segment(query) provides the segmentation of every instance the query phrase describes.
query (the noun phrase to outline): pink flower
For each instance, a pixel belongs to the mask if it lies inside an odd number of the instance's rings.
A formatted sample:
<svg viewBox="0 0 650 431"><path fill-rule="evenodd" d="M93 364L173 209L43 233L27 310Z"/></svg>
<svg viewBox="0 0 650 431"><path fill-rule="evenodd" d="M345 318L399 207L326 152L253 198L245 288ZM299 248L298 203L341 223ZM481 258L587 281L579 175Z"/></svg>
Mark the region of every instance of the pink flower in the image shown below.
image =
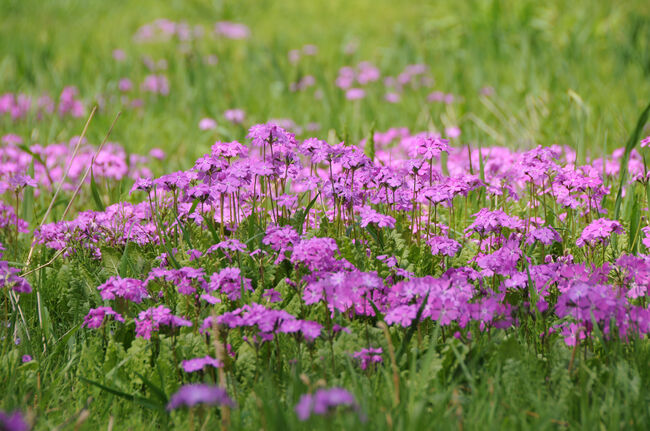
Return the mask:
<svg viewBox="0 0 650 431"><path fill-rule="evenodd" d="M112 53L113 58L117 61L120 62L124 61L126 58L126 54L123 50L119 49L115 49Z"/></svg>
<svg viewBox="0 0 650 431"><path fill-rule="evenodd" d="M187 360L183 360L181 365L185 372L190 373L204 369L207 366L211 366L215 368L220 368L224 365L221 361L210 356L204 356L206 357L195 358Z"/></svg>
<svg viewBox="0 0 650 431"><path fill-rule="evenodd" d="M458 126L453 126L445 129L445 134L451 138L454 139L460 136L461 132L460 128L456 127Z"/></svg>
<svg viewBox="0 0 650 431"><path fill-rule="evenodd" d="M163 160L165 157L165 153L162 149L158 148L154 148L150 150L149 155L151 157L158 160Z"/></svg>
<svg viewBox="0 0 650 431"><path fill-rule="evenodd" d="M247 39L250 35L250 31L248 27L243 24L225 21L215 23L215 33L230 39Z"/></svg>
<svg viewBox="0 0 650 431"><path fill-rule="evenodd" d="M398 103L401 99L401 97L399 93L394 92L390 92L385 94L385 100L389 102L390 103Z"/></svg>
<svg viewBox="0 0 650 431"><path fill-rule="evenodd" d="M356 100L363 99L365 96L365 92L363 89L357 88L351 88L346 91L346 99L351 100Z"/></svg>
<svg viewBox="0 0 650 431"><path fill-rule="evenodd" d="M120 314L116 312L110 307L98 307L90 310L88 314L84 317L84 321L82 325L90 329L97 329L101 327L103 323L106 316L113 316L114 320L124 323L124 318Z"/></svg>
<svg viewBox="0 0 650 431"><path fill-rule="evenodd" d="M215 120L211 118L202 118L199 122L198 126L200 130L209 130L214 129L218 126Z"/></svg>
<svg viewBox="0 0 650 431"><path fill-rule="evenodd" d="M239 124L243 122L245 118L245 114L243 110L239 109L229 109L224 112L224 118L228 121L234 124Z"/></svg>
<svg viewBox="0 0 650 431"><path fill-rule="evenodd" d="M620 222L604 218L600 218L595 220L585 227L582 232L576 243L579 247L586 245L594 246L600 243L606 245L609 241L610 236L613 234L624 234L624 229Z"/></svg>
<svg viewBox="0 0 650 431"><path fill-rule="evenodd" d="M118 84L118 89L122 92L127 92L133 89L133 85L130 79L126 78L121 78Z"/></svg>

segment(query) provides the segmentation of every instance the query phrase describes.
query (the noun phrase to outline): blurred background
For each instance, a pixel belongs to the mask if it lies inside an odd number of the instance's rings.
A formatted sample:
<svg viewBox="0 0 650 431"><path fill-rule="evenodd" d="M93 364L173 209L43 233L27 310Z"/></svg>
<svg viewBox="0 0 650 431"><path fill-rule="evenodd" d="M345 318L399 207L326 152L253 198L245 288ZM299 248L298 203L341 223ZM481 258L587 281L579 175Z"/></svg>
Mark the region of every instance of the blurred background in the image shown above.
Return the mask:
<svg viewBox="0 0 650 431"><path fill-rule="evenodd" d="M22 95L31 100L31 108L15 118L0 109L0 132L18 134L36 143L64 141L79 133L93 104L100 108L88 134L91 141L101 139L118 111L123 111L111 138L135 153L159 146L170 154L168 169L186 168L216 140L242 140L251 124L274 120L302 137L313 136L356 144L374 132L396 127L437 131L461 143L527 148L536 145L571 145L582 160L622 146L643 107L650 101L650 4L647 0L613 1L582 0L564 1L499 0L431 1L351 0L123 1L73 0L4 0L0 2L0 94ZM48 110L48 96L57 106L66 87L75 87L66 96L80 102L78 115L43 115L39 110ZM202 118L214 119L213 127L198 128Z"/></svg>

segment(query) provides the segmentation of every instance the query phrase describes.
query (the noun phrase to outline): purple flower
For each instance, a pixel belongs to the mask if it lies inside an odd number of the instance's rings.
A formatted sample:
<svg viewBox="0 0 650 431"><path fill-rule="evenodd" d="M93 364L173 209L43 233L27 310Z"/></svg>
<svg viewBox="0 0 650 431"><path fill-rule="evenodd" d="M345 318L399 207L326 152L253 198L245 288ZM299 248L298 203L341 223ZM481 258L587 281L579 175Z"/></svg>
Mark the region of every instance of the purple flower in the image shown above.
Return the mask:
<svg viewBox="0 0 650 431"><path fill-rule="evenodd" d="M121 62L125 60L126 58L126 53L121 49L115 49L114 51L113 49L112 55L115 60Z"/></svg>
<svg viewBox="0 0 650 431"><path fill-rule="evenodd" d="M594 246L600 243L607 245L612 234L623 234L624 230L620 222L604 218L600 218L595 220L585 227L576 243L580 247L587 245Z"/></svg>
<svg viewBox="0 0 650 431"><path fill-rule="evenodd" d="M252 126L249 130L248 138L252 139L253 145L257 147L261 148L268 144L272 147L275 152L285 153L296 146L295 135L286 131L284 128L272 123L265 124L259 124Z"/></svg>
<svg viewBox="0 0 650 431"><path fill-rule="evenodd" d="M199 122L198 126L200 130L209 130L214 129L218 126L215 120L211 118L202 118Z"/></svg>
<svg viewBox="0 0 650 431"><path fill-rule="evenodd" d="M424 156L422 157L426 160L438 159L442 152L448 152L449 150L448 140L441 138L437 136L429 137L431 136L421 136L417 137L414 143L416 147L418 154Z"/></svg>
<svg viewBox="0 0 650 431"><path fill-rule="evenodd" d="M149 156L150 156L155 159L159 160L163 160L165 157L165 153L162 149L158 148L154 148L149 151Z"/></svg>
<svg viewBox="0 0 650 431"><path fill-rule="evenodd" d="M451 138L454 139L460 136L461 132L460 128L456 126L452 126L445 129L445 134Z"/></svg>
<svg viewBox="0 0 650 431"><path fill-rule="evenodd" d="M313 414L324 415L338 406L348 406L356 410L358 407L354 398L347 390L340 388L331 388L329 389L319 389L313 394L306 394L302 395L298 403L295 407L296 414L301 421L305 421Z"/></svg>
<svg viewBox="0 0 650 431"><path fill-rule="evenodd" d="M29 355L23 355L21 359L21 362L24 363L30 362L34 359Z"/></svg>
<svg viewBox="0 0 650 431"><path fill-rule="evenodd" d="M224 113L224 118L228 121L234 124L239 124L243 122L245 118L245 114L243 110L239 109L229 109L231 110L226 110Z"/></svg>
<svg viewBox="0 0 650 431"><path fill-rule="evenodd" d="M31 285L22 277L18 275L20 271L16 268L10 267L8 261L0 261L0 288L7 287L18 293L31 293L32 291ZM0 256L2 256L1 252Z"/></svg>
<svg viewBox="0 0 650 431"><path fill-rule="evenodd" d="M281 302L282 300L281 294L275 290L271 288L265 290L262 296L263 298L267 299L270 303Z"/></svg>
<svg viewBox="0 0 650 431"><path fill-rule="evenodd" d="M138 178L131 189L131 192L138 190L144 191L148 193L148 192L152 190L153 186L153 180L150 178Z"/></svg>
<svg viewBox="0 0 650 431"><path fill-rule="evenodd" d="M149 297L149 295L142 281L140 280L129 278L123 278L112 276L106 282L96 288L100 291L101 297L105 300L119 298L124 298L132 302L141 303L143 299Z"/></svg>
<svg viewBox="0 0 650 431"><path fill-rule="evenodd" d="M9 184L11 188L15 191L19 190L27 186L32 187L39 187L36 181L28 175L16 174L18 175L12 176L9 180Z"/></svg>
<svg viewBox="0 0 650 431"><path fill-rule="evenodd" d="M119 80L118 85L118 89L122 92L127 92L133 89L133 85L130 79L126 78L123 78Z"/></svg>
<svg viewBox="0 0 650 431"><path fill-rule="evenodd" d="M481 254L475 258L476 263L484 270L480 273L484 276L493 276L494 274L507 275L511 275L516 272L516 266L523 252L522 252L517 241L508 241L504 246L492 253L485 255Z"/></svg>
<svg viewBox="0 0 650 431"><path fill-rule="evenodd" d="M234 157L244 157L248 155L248 148L236 141L228 142L223 142L217 141L211 148L211 155L215 157L224 157L228 159Z"/></svg>
<svg viewBox="0 0 650 431"><path fill-rule="evenodd" d="M640 141L640 145L641 147L645 147L650 145L650 136L647 136Z"/></svg>
<svg viewBox="0 0 650 431"><path fill-rule="evenodd" d="M163 95L169 95L169 82L166 76L160 75L151 74L147 75L141 85L141 89L146 92L157 93Z"/></svg>
<svg viewBox="0 0 650 431"><path fill-rule="evenodd" d="M391 309L386 313L385 318L386 323L390 325L397 323L404 327L410 326L412 322L415 318L417 314L417 307L414 305L401 305Z"/></svg>
<svg viewBox="0 0 650 431"><path fill-rule="evenodd" d="M215 24L215 30L214 30L216 34L230 39L247 39L250 35L250 29L244 24L225 21L220 21Z"/></svg>
<svg viewBox="0 0 650 431"><path fill-rule="evenodd" d="M29 426L25 421L21 413L17 411L10 414L0 411L0 430L5 431L29 431Z"/></svg>
<svg viewBox="0 0 650 431"><path fill-rule="evenodd" d="M533 229L530 231L526 237L525 245L531 245L535 242L538 241L545 245L550 245L554 242L561 242L562 239L558 232L553 228L549 226L550 227L544 227Z"/></svg>
<svg viewBox="0 0 650 431"><path fill-rule="evenodd" d="M456 255L461 248L461 244L454 240L443 236L434 236L426 242L431 248L431 253L434 255L443 255L452 257Z"/></svg>
<svg viewBox="0 0 650 431"><path fill-rule="evenodd" d="M297 232L290 226L279 227L271 225L267 227L266 235L262 241L265 244L270 246L274 251L278 252L278 256L275 262L276 265L286 259L286 253L292 251L294 245L300 241L300 238Z"/></svg>
<svg viewBox="0 0 650 431"><path fill-rule="evenodd" d="M519 230L523 230L525 226L524 221L515 216L509 216L501 210L492 211L486 208L483 208L473 215L476 220L465 229L466 236L469 237L474 233L478 233L480 237L484 237L491 233L501 233L501 229Z"/></svg>
<svg viewBox="0 0 650 431"><path fill-rule="evenodd" d="M183 406L188 407L192 407L198 404L217 405L222 405L231 407L235 406L234 402L228 395L225 389L215 386L204 384L188 384L181 387L176 393L172 395L167 406L167 410L173 410Z"/></svg>
<svg viewBox="0 0 650 431"><path fill-rule="evenodd" d="M215 368L219 368L223 366L223 364L221 361L210 356L206 356L201 358L195 358L187 360L183 360L181 365L185 372L190 373L204 369L207 366L211 366Z"/></svg>
<svg viewBox="0 0 650 431"><path fill-rule="evenodd" d="M385 100L390 103L398 103L401 99L401 97L399 93L394 92L390 92L385 94Z"/></svg>
<svg viewBox="0 0 650 431"><path fill-rule="evenodd" d="M162 305L150 308L139 313L138 317L135 320L136 330L136 337L141 337L149 340L153 331L159 330L160 325L165 325L173 327L178 327L183 326L187 327L192 326L192 322L186 319L173 315L170 309Z"/></svg>
<svg viewBox="0 0 650 431"><path fill-rule="evenodd" d="M366 228L370 223L375 223L379 228L387 227L391 229L395 228L395 219L391 216L385 215L378 212L369 206L366 205L358 208L358 212L361 219L360 227Z"/></svg>
<svg viewBox="0 0 650 431"><path fill-rule="evenodd" d="M318 237L304 240L295 245L291 258L291 262L295 264L301 263L308 267L311 271L318 270L325 270L335 266L334 254L339 252L338 247L334 239L326 237L324 238Z"/></svg>
<svg viewBox="0 0 650 431"><path fill-rule="evenodd" d="M353 354L353 358L359 360L361 369L365 371L370 364L376 364L381 363L383 359L381 355L383 352L382 348L365 348Z"/></svg>
<svg viewBox="0 0 650 431"><path fill-rule="evenodd" d="M84 321L82 325L90 329L96 329L101 327L106 316L112 315L114 319L123 323L124 319L120 314L116 312L110 307L106 306L107 307L99 307L94 309L90 309L89 313L84 317Z"/></svg>
<svg viewBox="0 0 650 431"><path fill-rule="evenodd" d="M363 89L357 88L351 88L346 91L346 99L351 100L356 100L363 99L365 96L365 92Z"/></svg>
<svg viewBox="0 0 650 431"><path fill-rule="evenodd" d="M210 291L219 291L227 296L229 300L234 301L241 298L242 289L244 290L253 291L250 279L241 276L241 272L239 268L223 268L220 272L212 274L206 290Z"/></svg>

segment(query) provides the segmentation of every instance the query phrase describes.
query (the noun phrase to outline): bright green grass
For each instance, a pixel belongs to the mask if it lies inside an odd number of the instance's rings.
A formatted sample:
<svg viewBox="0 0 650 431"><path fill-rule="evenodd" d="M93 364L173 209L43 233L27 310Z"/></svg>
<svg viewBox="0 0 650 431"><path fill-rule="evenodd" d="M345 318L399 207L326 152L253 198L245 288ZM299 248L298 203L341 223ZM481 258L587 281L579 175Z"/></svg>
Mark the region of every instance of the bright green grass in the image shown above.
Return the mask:
<svg viewBox="0 0 650 431"><path fill-rule="evenodd" d="M96 96L115 88L118 78L130 77L137 86L147 72L139 59L144 55L169 61L170 96L147 99L143 111L124 111L111 138L136 153L160 146L171 156L162 166L152 166L159 173L187 167L217 139L241 139L246 129L224 123L222 111L236 106L248 112L247 125L284 116L303 124L316 120L322 127L318 136L347 136L353 144L372 131L403 125L415 130L461 126L463 140L488 145L523 147L558 143L573 146L581 158L621 147L650 96L650 8L646 1L475 1L403 2L384 0L303 0L218 2L180 1L62 1L5 0L0 3L0 91L58 94L65 85L76 85L89 106ZM324 370L329 385L341 385L364 397L358 401L371 420L361 424L355 415L337 415L333 420L300 425L291 409L305 390L299 368L284 376L259 376L249 397L233 418L233 429L312 429L461 429L645 429L650 421L649 373L650 351L647 343L606 346L597 354L578 352L572 371L567 370L572 351L553 345L540 357L515 331L506 331L472 346L472 350L438 335L422 342L424 353L405 357L400 365L400 397L397 405L390 365L368 378L360 376L343 354L345 339L336 348L340 360L336 376ZM82 429L104 429L112 419L115 429L147 429L164 426L163 416L80 382L79 376L109 381L126 391L141 389L136 373L142 371L148 353L125 352L111 345L104 363L97 364L98 340L74 331L97 284L66 273L80 268L64 268L55 275L35 281L51 287L43 290L45 333L31 320L34 351L40 350L40 336L47 337L49 349L32 363L15 368L20 359L8 356L0 365L0 409L24 408L36 415L38 429L72 428L84 407L91 412ZM437 90L458 94L463 101L449 107L425 103L426 93L411 93L398 105L385 103L381 89L358 104L347 103L333 83L339 67L372 60L386 74L396 74L409 63L423 62L431 66ZM139 26L161 17L211 27L219 19L246 23L254 34L249 41L198 41L193 51L200 55L182 55L172 43L133 44L132 36ZM0 134L13 132L42 143L68 139L81 131L83 120L0 122ZM323 100L287 91L288 83L307 73L313 74L325 95ZM121 106L109 103L100 111L88 134L93 141L100 140ZM293 67L287 60L287 50L313 42L320 49L319 56ZM218 135L198 131L197 121L204 116L214 116L223 126ZM204 66L197 58L213 52L220 58L217 67ZM480 89L488 84L497 90L491 104L479 97ZM114 63L110 52L119 47L128 53L127 63ZM353 39L360 43L356 54L346 57L342 48ZM175 415L177 429L187 428L188 416ZM283 379L288 391L278 397L276 380ZM25 298L26 308L35 314L35 298ZM219 426L214 418L205 429ZM372 336L383 343L379 330Z"/></svg>

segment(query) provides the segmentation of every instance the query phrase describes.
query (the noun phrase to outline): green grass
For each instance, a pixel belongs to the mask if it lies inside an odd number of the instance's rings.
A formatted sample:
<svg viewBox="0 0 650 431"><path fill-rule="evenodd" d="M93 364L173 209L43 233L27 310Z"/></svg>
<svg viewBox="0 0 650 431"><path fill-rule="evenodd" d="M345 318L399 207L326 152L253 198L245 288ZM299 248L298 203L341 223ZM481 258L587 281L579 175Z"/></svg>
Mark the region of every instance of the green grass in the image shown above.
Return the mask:
<svg viewBox="0 0 650 431"><path fill-rule="evenodd" d="M242 107L249 113L250 123L281 117L291 118L299 124L316 121L322 125L321 135L327 136L327 130L347 131L354 142L371 131L402 125L416 130L460 125L466 137L483 143L525 147L557 143L574 147L581 157L620 147L650 92L650 10L642 0L618 3L586 1L567 2L489 1L438 2L358 1L329 1L153 2L57 1L53 2L5 1L2 9L5 23L0 30L0 87L9 91L58 92L66 85L76 85L88 101L114 87L119 78L128 76L137 84L147 72L139 59L143 56L168 60L171 96L147 106L143 113L125 112L113 137L135 152L156 144L179 151L178 166L204 151L211 140L194 127L201 116L218 116L229 107ZM459 95L463 101L450 107L426 103L422 92L409 95L397 106L384 102L380 88L354 109L332 85L339 67L372 60L386 74L398 74L406 64L422 62L431 66L435 89ZM215 53L220 59L218 67L203 66L197 55L181 55L175 43L133 43L132 36L140 25L161 17L211 27L216 20L230 19L246 23L253 30L251 41L198 41L195 52L201 55ZM289 93L287 83L306 73L313 74L325 95L321 102L310 95ZM317 44L320 55L296 67L288 63L287 52L308 43ZM106 130L118 107L108 104L90 131L96 138ZM46 138L67 137L81 129L79 123L54 125ZM489 85L497 90L491 105L479 98L480 88ZM116 64L109 54L120 47L130 56L125 64ZM357 39L360 48L353 56L344 55L343 45ZM244 130L228 128L228 134L241 138Z"/></svg>
<svg viewBox="0 0 650 431"><path fill-rule="evenodd" d="M141 57L167 60L170 96L146 97L142 110L123 109L118 99L101 105L87 136L98 145L119 110L123 111L111 138L136 154L158 146L167 152L168 160L152 167L157 174L186 169L217 140L245 139L247 127L226 124L221 114L228 108L243 108L247 114L246 126L274 118L290 118L300 125L318 121L321 127L315 136L345 138L354 145L373 131L402 126L415 130L439 130L458 124L467 143L522 148L556 144L572 146L581 161L624 146L638 116L650 99L650 7L647 1L489 1L289 0L193 1L4 0L0 2L0 91L58 95L65 85L76 85L88 107L114 93L119 78L130 77L137 87L147 73ZM358 372L343 352L354 340L341 336L336 345L337 372L321 367L328 384L344 386L357 394L366 419L350 413L301 424L292 410L308 386L301 378L303 364L298 363L283 375L255 374L255 356L250 351L237 376L251 389L232 418L232 429L586 429L645 429L650 421L650 347L645 339L625 345L604 343L578 350L572 367L572 350L560 345L537 351L513 329L477 341L471 348L436 331L399 359L396 381L389 362L367 377ZM19 349L0 357L0 410L24 409L35 419L37 429L76 429L75 423L88 412L79 429L98 429L114 422L114 429L187 428L190 420L211 430L220 425L216 415L166 415L80 380L100 381L122 392L155 394L152 384L168 391L173 387L169 345L163 346L156 367L148 367L150 346L134 341L128 348L79 330L79 323L98 294L95 286L115 269L76 262L38 273L32 282L41 293L41 305L34 295L20 299L28 315L31 340L21 333L25 351L38 352L34 361L20 366ZM436 85L430 90L408 92L399 104L385 103L381 84L371 84L368 98L351 104L333 84L340 67L368 60L380 67L383 75L396 75L409 63L429 64ZM243 22L252 29L250 41L198 39L188 55L179 51L177 42L135 43L132 38L138 27L159 17L212 27L219 19ZM51 118L39 123L33 118L16 123L0 118L0 135L15 133L41 144L63 141L81 133L84 120ZM312 91L291 93L289 83L306 74L314 75L324 98L316 101ZM289 64L287 52L308 43L318 45L319 54L296 65ZM428 91L453 92L461 101L448 106L425 102ZM218 132L201 132L196 125L204 115L218 119ZM127 62L115 63L110 53L117 48L127 51ZM187 337L180 348L194 353L200 341ZM219 65L206 66L200 57L217 54ZM372 339L385 347L387 339L374 327ZM358 52L346 56L344 46L358 40ZM479 97L483 86L495 87L495 97Z"/></svg>

